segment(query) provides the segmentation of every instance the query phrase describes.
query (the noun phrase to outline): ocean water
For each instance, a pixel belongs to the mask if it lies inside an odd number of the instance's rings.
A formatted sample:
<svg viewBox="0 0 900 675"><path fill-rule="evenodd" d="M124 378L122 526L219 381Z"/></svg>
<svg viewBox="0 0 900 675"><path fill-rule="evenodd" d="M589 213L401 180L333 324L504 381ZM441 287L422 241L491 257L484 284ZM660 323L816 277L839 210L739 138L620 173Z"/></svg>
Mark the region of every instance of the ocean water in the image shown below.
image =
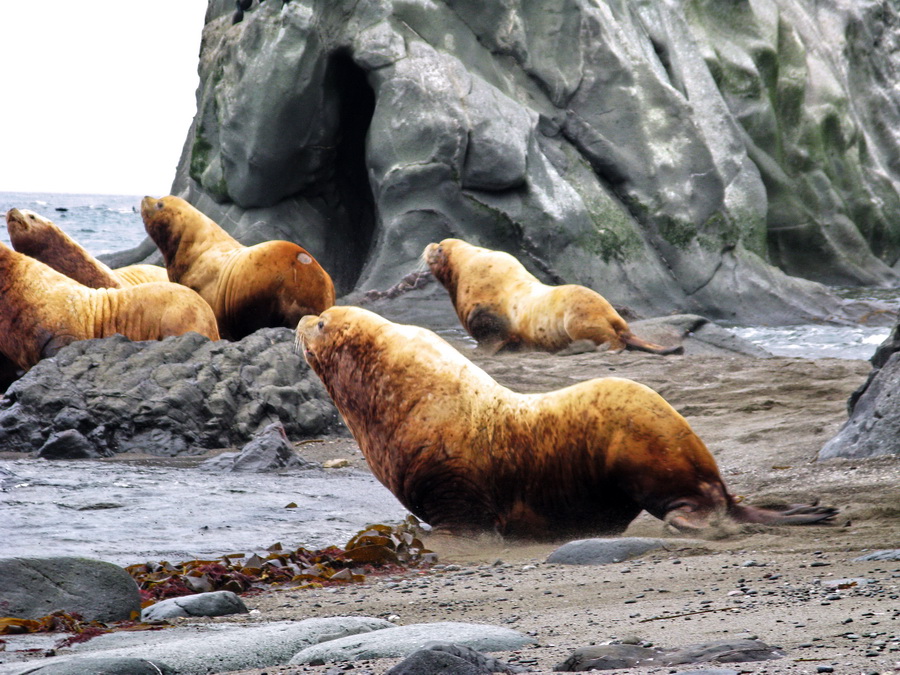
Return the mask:
<svg viewBox="0 0 900 675"><path fill-rule="evenodd" d="M52 221L95 256L131 248L145 239L146 235L140 213L140 196L0 192L0 211L4 216L12 208L31 210ZM0 240L9 245L8 233L4 225L0 230Z"/></svg>

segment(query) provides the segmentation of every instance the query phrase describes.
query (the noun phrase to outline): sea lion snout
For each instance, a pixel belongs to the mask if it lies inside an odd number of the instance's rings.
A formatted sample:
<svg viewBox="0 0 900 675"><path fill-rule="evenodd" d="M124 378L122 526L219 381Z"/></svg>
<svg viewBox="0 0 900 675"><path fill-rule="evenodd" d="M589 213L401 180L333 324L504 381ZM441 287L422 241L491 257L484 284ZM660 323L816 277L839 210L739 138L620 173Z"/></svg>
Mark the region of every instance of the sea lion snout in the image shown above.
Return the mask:
<svg viewBox="0 0 900 675"><path fill-rule="evenodd" d="M7 229L11 230L27 231L29 227L29 215L33 216L34 214L26 210L20 210L16 208L12 208L6 213Z"/></svg>
<svg viewBox="0 0 900 675"><path fill-rule="evenodd" d="M146 219L151 216L154 211L164 209L164 202L162 198L157 198L150 196L145 196L141 202L141 216Z"/></svg>
<svg viewBox="0 0 900 675"><path fill-rule="evenodd" d="M294 352L303 355L307 360L312 355L311 342L320 331L324 324L319 315L305 315L300 320L295 331Z"/></svg>

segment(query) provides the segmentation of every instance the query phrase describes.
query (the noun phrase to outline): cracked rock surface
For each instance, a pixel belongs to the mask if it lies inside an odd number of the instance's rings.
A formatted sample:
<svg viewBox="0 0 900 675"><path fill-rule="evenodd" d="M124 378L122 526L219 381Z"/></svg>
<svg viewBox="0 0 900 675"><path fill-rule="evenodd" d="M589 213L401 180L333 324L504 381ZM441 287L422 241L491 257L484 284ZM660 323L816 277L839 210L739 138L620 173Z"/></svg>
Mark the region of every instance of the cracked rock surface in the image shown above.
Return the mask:
<svg viewBox="0 0 900 675"><path fill-rule="evenodd" d="M644 0L640 2L569 0L547 7L521 0L358 0L270 2L257 4L235 25L228 0L210 0L199 62L198 109L184 146L172 191L190 200L247 245L275 237L298 241L319 258L346 299L389 287L415 268L425 244L451 235L512 252L546 283L582 283L644 316L682 312L746 323L860 319L818 283L895 285L900 251L900 225L889 215L900 210L900 91L895 86L900 60L897 4L843 0L741 0L722 13L720 2ZM107 260L118 266L157 255L147 242Z"/></svg>

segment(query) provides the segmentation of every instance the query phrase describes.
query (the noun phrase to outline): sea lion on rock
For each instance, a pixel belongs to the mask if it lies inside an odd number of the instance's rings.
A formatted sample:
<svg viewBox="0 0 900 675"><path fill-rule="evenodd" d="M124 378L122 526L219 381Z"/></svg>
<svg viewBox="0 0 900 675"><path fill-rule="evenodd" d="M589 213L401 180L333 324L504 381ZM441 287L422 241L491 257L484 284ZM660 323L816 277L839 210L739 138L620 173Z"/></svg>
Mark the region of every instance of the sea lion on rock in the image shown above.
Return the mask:
<svg viewBox="0 0 900 675"><path fill-rule="evenodd" d="M334 304L335 292L331 277L304 248L292 242L270 241L247 247L239 243L217 224L183 199L173 196L159 198L145 197L140 208L146 230L163 254L170 280L187 286L198 292L211 306L219 322L219 330L223 337L238 340L263 327L295 327L302 316L321 312Z"/></svg>
<svg viewBox="0 0 900 675"><path fill-rule="evenodd" d="M545 540L622 532L642 509L682 530L694 530L707 526L713 513L722 513L741 523L803 524L832 519L835 509L803 506L779 512L738 504L724 485L712 455L679 413L649 387L621 378L594 379L544 394L522 394L506 389L434 333L418 327L396 324L359 307L339 306L301 320L296 331L296 345L321 380L360 447L375 476L415 515L436 528L458 533L495 532L502 535Z"/></svg>
<svg viewBox="0 0 900 675"><path fill-rule="evenodd" d="M133 265L113 270L93 256L52 221L32 211L24 209L11 209L7 214L7 227L13 248L40 261L82 284L91 288L121 288L142 283L168 281L168 274L164 268L154 265Z"/></svg>
<svg viewBox="0 0 900 675"><path fill-rule="evenodd" d="M106 337L118 333L132 340L157 340L194 331L216 341L219 336L213 312L198 294L182 286L168 282L149 283L122 289L90 289L32 258L0 243L0 352L22 370L28 370L41 359L55 355L65 345L78 340Z"/></svg>
<svg viewBox="0 0 900 675"><path fill-rule="evenodd" d="M432 273L447 289L460 320L467 332L489 351L512 350L524 348L556 352L577 341L589 341L598 346L606 344L613 350L633 349L662 354L683 353L683 347L665 347L644 340L632 334L627 323L604 297L595 291L580 285L547 286L529 273L521 263L508 253L478 247L458 239L447 239L427 245L423 255Z"/></svg>

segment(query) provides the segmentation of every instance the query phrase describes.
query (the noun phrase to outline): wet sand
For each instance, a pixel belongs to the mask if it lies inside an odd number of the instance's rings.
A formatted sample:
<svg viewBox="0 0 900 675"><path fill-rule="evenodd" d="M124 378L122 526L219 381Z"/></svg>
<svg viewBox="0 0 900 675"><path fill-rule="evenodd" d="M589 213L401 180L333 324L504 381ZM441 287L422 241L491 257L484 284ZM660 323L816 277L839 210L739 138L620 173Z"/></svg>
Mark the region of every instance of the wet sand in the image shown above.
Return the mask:
<svg viewBox="0 0 900 675"><path fill-rule="evenodd" d="M900 458L815 461L816 453L846 419L846 399L869 373L869 362L849 360L691 356L662 357L631 352L622 354L591 353L565 357L542 354L472 358L506 386L522 391L543 391L597 376L627 376L655 388L686 418L711 449L732 492L759 506L815 501L839 507L840 513L834 525L798 527L739 526L721 522L689 548L659 521L642 513L625 535L671 538L672 550L653 552L628 562L588 567L554 565L543 562L555 546L431 536L426 543L440 555L436 569L388 578L371 577L365 584L321 590L279 590L248 598L250 616L214 620L246 622L344 615L384 616L400 624L439 621L473 621L507 626L533 635L538 645L518 652L494 654L547 673L576 648L625 638L668 648L750 634L784 649L787 657L776 661L720 665L746 673L815 673L820 666L841 673L900 673L900 562L854 562L857 557L874 550L900 547ZM299 446L302 456L317 460L346 456L356 468L366 464L352 440ZM329 672L333 665L244 670L245 675ZM398 660L356 662L351 672L380 674ZM662 673L694 670L703 666L634 668L615 672Z"/></svg>

